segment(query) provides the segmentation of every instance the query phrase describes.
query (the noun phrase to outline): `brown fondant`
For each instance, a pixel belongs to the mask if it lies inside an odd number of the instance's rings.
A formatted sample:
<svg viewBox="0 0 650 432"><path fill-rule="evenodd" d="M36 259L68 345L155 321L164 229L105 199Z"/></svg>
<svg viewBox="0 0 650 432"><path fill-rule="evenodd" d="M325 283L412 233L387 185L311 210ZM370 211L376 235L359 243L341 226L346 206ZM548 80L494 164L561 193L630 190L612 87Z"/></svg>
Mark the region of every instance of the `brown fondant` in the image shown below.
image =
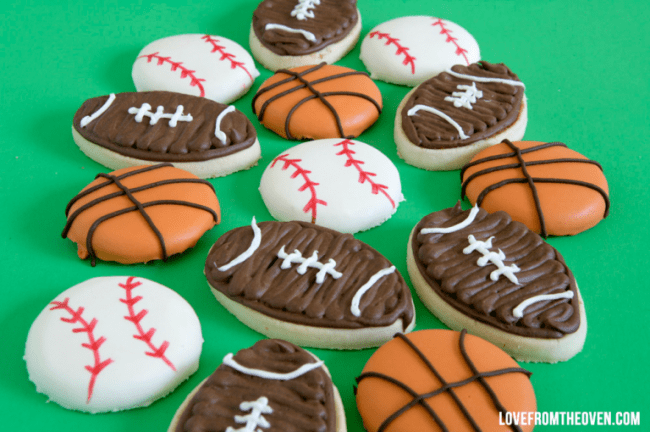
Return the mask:
<svg viewBox="0 0 650 432"><path fill-rule="evenodd" d="M306 66L280 71L264 82L253 99L253 110L262 124L284 138L295 139L353 138L359 135L377 120L382 108L382 99L379 90L372 80L364 73L340 66L322 64L318 65Z"/></svg>
<svg viewBox="0 0 650 432"><path fill-rule="evenodd" d="M515 220L523 223L540 235L573 235L593 227L608 214L609 205L607 181L599 164L574 151L567 148L565 144L524 141L511 143L506 140L479 153L461 170L462 192L473 203L477 203L489 212L504 210Z"/></svg>
<svg viewBox="0 0 650 432"><path fill-rule="evenodd" d="M411 431L426 432L451 431L456 432L473 431L529 431L534 428L530 425L519 428L499 424L499 414L501 410L513 412L534 412L536 408L535 394L529 379L530 373L523 369L509 356L497 347L478 337L449 330L423 330L404 335L400 335L382 346L370 357L357 381L356 402L366 430L370 432L402 432Z"/></svg>
<svg viewBox="0 0 650 432"><path fill-rule="evenodd" d="M108 174L101 174L71 201L66 209L67 223L62 235L77 243L80 259L91 257L93 266L96 257L106 261L115 261L126 264L164 259L194 246L200 237L220 221L220 209L214 190L210 183L169 164L148 165L121 169Z"/></svg>

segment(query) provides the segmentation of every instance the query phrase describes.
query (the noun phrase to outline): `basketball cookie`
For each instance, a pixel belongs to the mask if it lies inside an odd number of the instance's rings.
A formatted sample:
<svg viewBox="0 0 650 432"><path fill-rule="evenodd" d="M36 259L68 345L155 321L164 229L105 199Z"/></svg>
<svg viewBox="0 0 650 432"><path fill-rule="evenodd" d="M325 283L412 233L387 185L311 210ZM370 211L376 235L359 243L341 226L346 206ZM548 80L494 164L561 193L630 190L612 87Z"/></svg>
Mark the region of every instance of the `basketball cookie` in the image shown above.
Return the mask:
<svg viewBox="0 0 650 432"><path fill-rule="evenodd" d="M323 362L312 354L288 342L281 340L261 340L249 348L241 350L234 355L230 353L225 356L221 365L192 392L178 409L167 432L225 431L230 432L299 432L308 431L331 432L343 432L347 430L343 405L339 392L332 382L329 372Z"/></svg>
<svg viewBox="0 0 650 432"><path fill-rule="evenodd" d="M352 233L363 231L382 224L395 213L400 202L404 200L399 174L396 167L383 153L371 146L359 141L346 139L325 139L303 143L286 150L268 165L261 178L260 191L263 199L272 216L279 221L297 220L315 223L341 232Z"/></svg>
<svg viewBox="0 0 650 432"><path fill-rule="evenodd" d="M547 143L530 141L512 142L505 140L503 142L480 152L461 171L462 186L461 198L467 196L469 200L490 212L505 211L515 220L524 223L530 229L544 237L551 236L574 235L593 227L608 215L610 206L608 185L600 164L568 148L565 144L558 142Z"/></svg>
<svg viewBox="0 0 650 432"><path fill-rule="evenodd" d="M462 27L450 21L428 16L407 16L393 19L378 25L362 40L360 58L370 73L371 78L401 85L415 86L457 64L468 66L480 60L479 46L473 36Z"/></svg>
<svg viewBox="0 0 650 432"><path fill-rule="evenodd" d="M378 118L382 108L382 98L378 88L367 74L344 67L323 64L278 70L275 75L264 82L253 99L253 111L264 126L283 137L292 140L334 138L355 138L372 125Z"/></svg>
<svg viewBox="0 0 650 432"><path fill-rule="evenodd" d="M495 344L520 361L555 362L568 360L582 350L587 332L587 324L584 306L576 281L559 252L523 224L512 220L506 212L489 213L477 206L464 212L459 203L455 207L432 213L421 220L412 231L407 252L408 272L418 295L425 305L444 323L456 330L465 329Z"/></svg>
<svg viewBox="0 0 650 432"><path fill-rule="evenodd" d="M72 131L73 138L82 151L92 159L112 169L162 162L169 162L202 178L220 177L255 165L261 156L260 146L255 129L245 115L232 106L228 106L208 99L173 92L154 91L112 94L87 100L74 115Z"/></svg>
<svg viewBox="0 0 650 432"><path fill-rule="evenodd" d="M163 38L150 43L141 50L133 64L132 77L137 91L161 90L181 93L204 97L221 103L228 104L238 99L248 92L259 73L250 54L236 42L220 36L197 34L183 34Z"/></svg>
<svg viewBox="0 0 650 432"><path fill-rule="evenodd" d="M518 140L523 137L527 123L527 106L523 83L504 64L492 64L483 61L467 66L457 65L424 82L407 94L398 107L395 123L394 136L399 156L411 165L428 170L457 170L470 161L473 156L484 148L500 143L503 139Z"/></svg>
<svg viewBox="0 0 650 432"><path fill-rule="evenodd" d="M317 64L323 62L330 64L339 60L352 49L358 40L361 29L361 19L356 0L263 0L254 12L250 33L250 46L254 57L267 68L273 71L280 69Z"/></svg>
<svg viewBox="0 0 650 432"><path fill-rule="evenodd" d="M115 261L125 264L140 263L160 259L164 260L193 246L204 233L220 222L220 208L213 186L190 173L174 167L168 163L125 168L108 174L102 173L70 201L66 209L67 222L62 234L63 238L69 238L78 245L78 254L81 259L91 258L91 265L95 266L96 258L106 261Z"/></svg>
<svg viewBox="0 0 650 432"><path fill-rule="evenodd" d="M146 406L169 393L198 369L203 340L199 320L191 306L173 290L144 278L128 277L100 277L87 280L62 292L40 313L30 328L25 349L25 359L30 380L36 385L36 390L65 408L94 413L123 410Z"/></svg>
<svg viewBox="0 0 650 432"><path fill-rule="evenodd" d="M422 330L407 335L397 334L394 339L382 346L370 357L357 381L356 398L357 406L367 432L428 432L451 431L457 432L494 431L509 431L528 432L533 430L534 424L522 421L521 426L504 424L503 418L507 412L516 413L536 412L536 398L530 379L531 373L521 367L509 356L491 343L470 334L448 330Z"/></svg>
<svg viewBox="0 0 650 432"><path fill-rule="evenodd" d="M409 288L396 268L376 250L347 234L343 234L314 224L302 222L264 222L257 224L254 218L251 226L237 228L222 235L209 252L204 271L211 289L219 302L245 324L268 337L281 338L302 346L338 349L359 349L378 346L390 339L395 332L410 332L415 324L415 313Z"/></svg>

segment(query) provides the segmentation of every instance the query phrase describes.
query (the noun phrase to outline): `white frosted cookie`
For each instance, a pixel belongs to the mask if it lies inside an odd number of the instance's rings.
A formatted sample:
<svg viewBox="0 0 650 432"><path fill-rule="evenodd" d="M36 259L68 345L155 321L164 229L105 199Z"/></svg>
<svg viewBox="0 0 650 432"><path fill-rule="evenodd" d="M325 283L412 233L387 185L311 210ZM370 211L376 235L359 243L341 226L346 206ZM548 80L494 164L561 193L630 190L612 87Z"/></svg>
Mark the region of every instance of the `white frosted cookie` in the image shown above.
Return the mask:
<svg viewBox="0 0 650 432"><path fill-rule="evenodd" d="M407 16L390 20L375 27L362 41L360 57L370 73L371 78L402 85L415 86L429 78L457 64L468 65L481 59L478 44L472 35L460 26L450 21L430 16Z"/></svg>
<svg viewBox="0 0 650 432"><path fill-rule="evenodd" d="M275 219L282 221L296 220L310 222L345 233L353 233L366 230L381 224L394 214L399 203L404 200L399 174L395 166L383 153L371 146L359 141L347 139L322 139L308 142L292 147L278 156L268 165L261 178L260 191L268 210Z"/></svg>
<svg viewBox="0 0 650 432"><path fill-rule="evenodd" d="M220 36L197 34L183 34L163 38L150 43L141 50L134 63L132 73L135 86L138 91L164 90L204 97L225 104L231 103L246 94L259 74L250 54L236 42Z"/></svg>
<svg viewBox="0 0 650 432"><path fill-rule="evenodd" d="M94 413L124 410L148 405L169 393L198 369L203 340L199 320L191 306L176 292L150 280L132 277L97 277L78 284L61 293L42 311L31 326L26 343L25 358L30 379L36 386L36 390L65 408Z"/></svg>

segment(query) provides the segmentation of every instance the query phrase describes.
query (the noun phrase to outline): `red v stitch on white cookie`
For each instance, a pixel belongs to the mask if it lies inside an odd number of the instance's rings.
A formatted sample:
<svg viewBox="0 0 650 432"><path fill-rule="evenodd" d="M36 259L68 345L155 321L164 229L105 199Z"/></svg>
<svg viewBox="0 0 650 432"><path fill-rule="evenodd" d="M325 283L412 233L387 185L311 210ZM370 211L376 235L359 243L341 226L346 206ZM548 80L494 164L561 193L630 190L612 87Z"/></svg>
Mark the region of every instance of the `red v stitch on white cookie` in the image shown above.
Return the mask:
<svg viewBox="0 0 650 432"><path fill-rule="evenodd" d="M218 44L219 40L214 38L209 35L204 35L201 39L212 45L212 49L211 53L219 52L221 55L220 61L229 60L231 64L231 69L240 68L246 73L252 82L255 81L251 74L244 65L244 62L235 61L235 55L231 53L226 52L224 46Z"/></svg>
<svg viewBox="0 0 650 432"><path fill-rule="evenodd" d="M374 31L367 36L371 39L376 35L378 40L386 39L386 46L393 44L397 47L397 51L394 54L398 56L403 54L405 58L403 62L404 65L410 65L412 74L415 74L415 65L414 61L416 58L412 56L408 53L409 48L403 46L399 43L399 39L391 37L389 33L383 33L379 31Z"/></svg>
<svg viewBox="0 0 650 432"><path fill-rule="evenodd" d="M171 60L171 57L164 57L158 54L160 53L155 51L155 53L143 55L137 59L146 58L148 63L151 63L153 59L157 59L157 65L161 66L167 62L171 64L171 71L176 71L178 68L181 72L180 78L183 79L187 77L191 77L190 86L192 87L197 86L200 92L199 96L204 98L205 94L204 86L200 83L206 80L202 78L198 78L194 75L195 71L189 69L184 67L181 62L175 62Z"/></svg>
<svg viewBox="0 0 650 432"><path fill-rule="evenodd" d="M454 44L456 48L455 54L461 56L465 59L466 64L469 66L470 63L467 57L467 50L463 48L457 43L457 39L451 35L451 30L445 27L445 23L442 19L438 18L432 25L433 26L439 25L441 30L439 33L446 36L446 42Z"/></svg>

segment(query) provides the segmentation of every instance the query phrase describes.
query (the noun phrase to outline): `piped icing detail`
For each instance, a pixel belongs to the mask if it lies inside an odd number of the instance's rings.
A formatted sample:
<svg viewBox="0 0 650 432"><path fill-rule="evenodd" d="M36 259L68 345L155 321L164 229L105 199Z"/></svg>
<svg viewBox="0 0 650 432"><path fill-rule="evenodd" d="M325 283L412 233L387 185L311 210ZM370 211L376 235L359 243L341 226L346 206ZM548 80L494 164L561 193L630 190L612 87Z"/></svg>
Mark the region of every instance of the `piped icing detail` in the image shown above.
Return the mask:
<svg viewBox="0 0 650 432"><path fill-rule="evenodd" d="M265 25L265 30L282 30L291 33L300 34L307 40L311 42L316 42L316 38L314 34L308 31L301 29L295 29L281 24L273 23L269 23Z"/></svg>
<svg viewBox="0 0 650 432"><path fill-rule="evenodd" d="M358 289L353 298L351 304L351 310L352 314L358 317L361 315L360 307L359 307L361 298L378 280L387 275L391 274L396 270L395 266L391 266L391 267L383 269L372 275L368 281L363 286Z"/></svg>
<svg viewBox="0 0 650 432"><path fill-rule="evenodd" d="M464 58L466 64L469 65L470 63L466 53L468 53L467 49L461 47L458 42L458 38L452 36L452 30L451 30L444 26L446 22L439 18L431 26L440 26L440 34L444 35L446 38L445 42L451 43L456 47L455 54Z"/></svg>
<svg viewBox="0 0 650 432"><path fill-rule="evenodd" d="M523 82L516 80L488 77L483 77L466 74L458 73L451 69L444 71L449 74L458 78L470 80L474 82L491 83L500 83L509 85L514 86L519 86L525 89L525 86Z"/></svg>
<svg viewBox="0 0 650 432"><path fill-rule="evenodd" d="M503 261L506 257L502 250L498 248L498 252L491 251L488 249L492 248L492 240L494 236L490 237L486 242L477 240L471 233L468 237L469 245L463 249L463 253L467 255L471 254L474 250L484 255L476 261L479 267L483 267L491 263L497 266L497 270L492 271L490 274L490 279L494 281L498 280L499 276L504 275L512 282L516 284L519 284L518 280L514 273L519 272L520 268L514 264L506 266Z"/></svg>
<svg viewBox="0 0 650 432"><path fill-rule="evenodd" d="M376 36L378 40L386 39L385 45L387 46L392 44L396 46L395 56L399 56L403 55L404 57L402 64L406 66L410 66L411 70L411 74L415 75L415 60L417 59L409 54L409 47L405 46L401 44L399 39L393 37L388 33L378 31L374 31L368 34L368 38L371 39Z"/></svg>
<svg viewBox="0 0 650 432"><path fill-rule="evenodd" d="M469 109L473 109L472 104L476 103L477 99L483 98L483 91L476 89L476 83L473 81L471 86L461 84L457 85L457 89L463 91L457 92L453 92L451 96L445 97L444 100L449 102L453 102L454 106L458 108L460 107L464 107Z"/></svg>
<svg viewBox="0 0 650 432"><path fill-rule="evenodd" d="M299 20L306 20L309 18L313 18L315 17L313 9L318 5L320 5L320 0L299 0L298 3L291 12L291 16Z"/></svg>
<svg viewBox="0 0 650 432"><path fill-rule="evenodd" d="M517 318L522 318L524 314L523 313L527 306L542 301L561 299L571 299L575 296L573 291L566 291L561 293L541 295L535 296L525 300L512 310L513 316Z"/></svg>
<svg viewBox="0 0 650 432"><path fill-rule="evenodd" d="M249 375L271 380L282 380L282 381L294 379L303 375L313 370L321 367L325 363L322 361L318 361L314 363L308 363L304 364L297 369L291 372L285 373L270 372L265 370L249 368L242 365L236 362L232 353L228 353L224 358L222 363L242 373Z"/></svg>
<svg viewBox="0 0 650 432"><path fill-rule="evenodd" d="M308 258L303 257L300 251L296 250L290 254L287 254L283 245L276 255L283 260L280 268L284 270L289 269L293 263L299 263L300 265L296 270L298 274L304 275L308 268L313 268L320 269L316 276L316 282L320 284L324 282L326 275L330 275L335 279L341 278L342 274L334 269L336 263L332 258L325 264L318 261L318 251L314 251L312 255Z"/></svg>
<svg viewBox="0 0 650 432"><path fill-rule="evenodd" d="M269 428L271 425L261 414L273 414L273 409L268 404L268 398L263 396L254 401L244 401L239 406L240 410L244 412L251 411L251 413L243 416L239 415L235 415L234 419L236 423L246 425L241 428L235 429L232 427L227 427L225 432L262 432L258 427Z"/></svg>
<svg viewBox="0 0 650 432"><path fill-rule="evenodd" d="M449 116L443 112L435 108L421 104L417 104L407 111L408 116L413 116L420 110L428 112L435 114L439 116L445 120L450 124L459 132L459 136L463 139L469 138L469 136L465 134L461 126L454 120Z"/></svg>
<svg viewBox="0 0 650 432"><path fill-rule="evenodd" d="M234 266L239 264L245 261L252 256L259 247L261 243L261 237L262 239L261 231L256 223L255 217L253 216L251 225L254 235L253 239L248 249L228 263L218 268L218 270L223 272L228 270Z"/></svg>
<svg viewBox="0 0 650 432"><path fill-rule="evenodd" d="M170 56L161 56L159 52L155 52L150 54L141 55L136 59L146 59L147 63L151 63L155 58L157 66L161 66L167 63L171 64L171 71L174 72L179 69L180 73L180 78L183 79L189 77L190 79L190 87L197 87L200 97L205 97L205 89L202 83L207 80L204 78L199 78L195 75L195 71L185 67L181 62L173 61Z"/></svg>
<svg viewBox="0 0 650 432"><path fill-rule="evenodd" d="M223 119L228 113L235 112L236 108L232 105L230 105L219 114L215 122L215 137L219 139L225 145L227 141L227 136L221 129L221 123Z"/></svg>
<svg viewBox="0 0 650 432"><path fill-rule="evenodd" d="M97 111L90 115L83 117L80 122L80 126L83 128L84 127L96 119L104 113L112 104L116 100L116 95L113 93L111 93L106 101Z"/></svg>
<svg viewBox="0 0 650 432"><path fill-rule="evenodd" d="M471 209L467 218L463 221L457 224L450 227L442 228L425 228L421 229L420 234L431 234L440 233L444 234L458 231L470 225L471 225L479 211L478 205L476 205Z"/></svg>
<svg viewBox="0 0 650 432"><path fill-rule="evenodd" d="M169 119L169 127L176 127L179 120L180 121L190 122L194 119L191 114L183 115L183 111L184 107L182 105L178 105L175 112L173 114L164 112L164 106L158 106L155 113L151 111L151 105L144 102L140 108L133 107L129 108L128 113L131 114L135 114L135 122L141 123L145 116L150 118L150 124L154 125L162 118Z"/></svg>

